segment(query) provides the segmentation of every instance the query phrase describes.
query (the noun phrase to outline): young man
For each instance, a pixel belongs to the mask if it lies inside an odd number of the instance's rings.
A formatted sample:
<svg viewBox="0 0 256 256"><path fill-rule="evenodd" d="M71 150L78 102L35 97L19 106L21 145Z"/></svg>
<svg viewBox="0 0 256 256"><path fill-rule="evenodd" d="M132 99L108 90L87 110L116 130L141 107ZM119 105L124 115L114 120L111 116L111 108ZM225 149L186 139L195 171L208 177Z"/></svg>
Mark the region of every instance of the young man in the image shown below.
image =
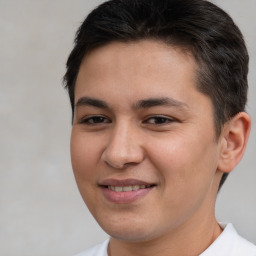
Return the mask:
<svg viewBox="0 0 256 256"><path fill-rule="evenodd" d="M216 221L214 208L217 194L227 176L241 159L245 149L250 129L250 118L244 111L247 95L248 54L240 31L226 13L208 1L198 0L113 0L104 3L90 13L79 29L75 41L75 46L68 59L65 81L70 97L73 114L73 126L71 140L71 156L74 173L81 194L87 206L101 227L110 235L110 239L102 244L88 250L78 255L117 256L143 255L180 256L210 255L237 256L256 256L256 247L238 235L231 224L221 224Z"/></svg>

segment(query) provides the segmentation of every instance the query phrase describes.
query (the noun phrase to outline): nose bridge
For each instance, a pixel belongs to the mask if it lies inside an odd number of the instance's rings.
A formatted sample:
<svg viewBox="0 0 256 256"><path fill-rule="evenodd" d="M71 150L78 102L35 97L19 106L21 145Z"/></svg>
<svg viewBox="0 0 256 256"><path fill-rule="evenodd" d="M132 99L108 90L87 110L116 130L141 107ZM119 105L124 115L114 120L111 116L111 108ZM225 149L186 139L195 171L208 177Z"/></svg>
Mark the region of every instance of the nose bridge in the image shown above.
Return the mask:
<svg viewBox="0 0 256 256"><path fill-rule="evenodd" d="M144 159L144 155L143 150L140 144L139 128L132 124L132 122L128 120L123 120L117 122L113 128L109 137L108 143L103 153L103 158L105 162L109 165L115 168L122 168L128 164L137 164Z"/></svg>

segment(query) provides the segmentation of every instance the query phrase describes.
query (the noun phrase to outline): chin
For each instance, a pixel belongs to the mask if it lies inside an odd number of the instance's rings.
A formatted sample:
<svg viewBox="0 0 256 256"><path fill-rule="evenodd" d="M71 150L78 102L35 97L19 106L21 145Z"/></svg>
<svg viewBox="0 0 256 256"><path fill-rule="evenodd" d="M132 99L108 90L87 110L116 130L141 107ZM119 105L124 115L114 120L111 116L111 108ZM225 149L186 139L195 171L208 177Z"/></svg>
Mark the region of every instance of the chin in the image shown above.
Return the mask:
<svg viewBox="0 0 256 256"><path fill-rule="evenodd" d="M103 230L113 238L119 240L121 240L129 242L145 242L150 240L154 238L156 233L152 227L153 226L144 222L146 221L140 220L135 220L132 218L130 218L129 221L120 220L118 221L110 220L106 222L99 223Z"/></svg>
<svg viewBox="0 0 256 256"><path fill-rule="evenodd" d="M115 239L133 243L140 242L145 242L150 240L154 238L152 235L151 237L147 231L138 230L135 226L133 229L131 228L128 230L105 230L111 237Z"/></svg>

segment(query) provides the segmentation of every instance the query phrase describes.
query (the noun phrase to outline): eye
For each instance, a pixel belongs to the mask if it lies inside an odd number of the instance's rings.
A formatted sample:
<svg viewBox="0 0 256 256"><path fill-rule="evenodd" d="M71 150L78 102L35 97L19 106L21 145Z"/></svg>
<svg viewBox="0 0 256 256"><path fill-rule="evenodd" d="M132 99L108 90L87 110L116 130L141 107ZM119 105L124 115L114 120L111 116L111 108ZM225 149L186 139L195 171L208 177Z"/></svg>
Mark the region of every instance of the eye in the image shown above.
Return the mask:
<svg viewBox="0 0 256 256"><path fill-rule="evenodd" d="M158 125L168 124L175 121L175 119L169 117L163 116L153 116L149 118L142 122L144 123Z"/></svg>
<svg viewBox="0 0 256 256"><path fill-rule="evenodd" d="M82 119L80 123L90 125L94 125L101 124L110 123L110 120L103 116L99 116L101 115L97 116L93 116L87 117L83 119Z"/></svg>

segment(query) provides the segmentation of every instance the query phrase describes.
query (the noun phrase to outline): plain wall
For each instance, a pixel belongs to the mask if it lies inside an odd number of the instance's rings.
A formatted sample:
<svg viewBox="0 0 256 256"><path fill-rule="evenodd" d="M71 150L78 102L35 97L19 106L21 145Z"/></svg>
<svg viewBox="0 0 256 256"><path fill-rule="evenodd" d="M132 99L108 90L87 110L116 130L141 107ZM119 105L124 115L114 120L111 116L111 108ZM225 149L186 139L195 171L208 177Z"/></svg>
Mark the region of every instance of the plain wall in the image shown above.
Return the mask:
<svg viewBox="0 0 256 256"><path fill-rule="evenodd" d="M90 10L102 1L88 0L77 0L73 1L63 0L34 0L0 0L0 121L0 159L0 255L7 256L46 256L60 255L65 256L72 255L92 245L103 241L107 236L98 226L90 215L81 198L75 183L70 162L69 145L71 126L71 113L68 96L62 85L62 77L65 71L65 63L72 46L75 32L81 22ZM256 99L256 17L255 13L256 5L256 0L220 0L214 2L223 7L235 20L243 32L247 43L251 59L249 81L250 85L248 111L252 118L253 125L249 144L244 158L228 179L218 197L216 212L219 220L233 222L235 226L244 237L256 243L256 188L255 184L256 176L255 168L256 164Z"/></svg>

